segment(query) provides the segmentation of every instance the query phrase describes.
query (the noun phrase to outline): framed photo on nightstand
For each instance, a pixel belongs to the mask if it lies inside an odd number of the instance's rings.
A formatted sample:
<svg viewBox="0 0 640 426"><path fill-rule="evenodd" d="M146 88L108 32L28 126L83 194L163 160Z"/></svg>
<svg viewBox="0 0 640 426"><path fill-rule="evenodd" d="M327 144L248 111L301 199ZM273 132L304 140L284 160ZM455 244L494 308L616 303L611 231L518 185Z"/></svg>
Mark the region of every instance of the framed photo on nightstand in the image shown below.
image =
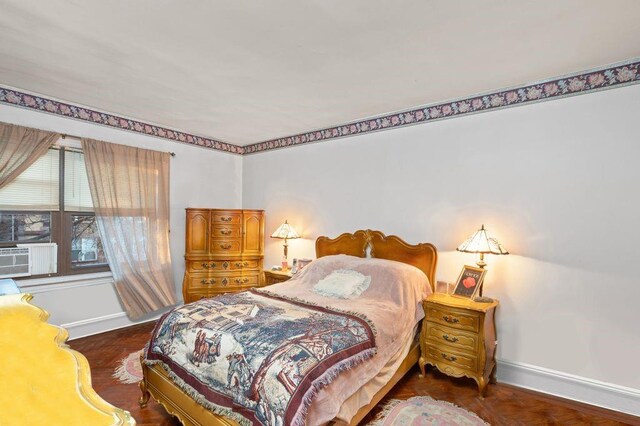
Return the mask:
<svg viewBox="0 0 640 426"><path fill-rule="evenodd" d="M455 296L473 299L481 285L486 271L485 269L465 265L456 282L456 285L452 295Z"/></svg>

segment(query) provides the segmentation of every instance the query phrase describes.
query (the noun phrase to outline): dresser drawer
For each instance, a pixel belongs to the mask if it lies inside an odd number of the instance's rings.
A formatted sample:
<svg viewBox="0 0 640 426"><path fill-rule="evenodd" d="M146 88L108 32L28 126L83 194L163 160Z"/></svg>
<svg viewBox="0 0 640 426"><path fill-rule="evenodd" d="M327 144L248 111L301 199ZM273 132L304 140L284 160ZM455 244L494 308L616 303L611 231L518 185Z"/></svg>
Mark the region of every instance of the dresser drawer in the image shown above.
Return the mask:
<svg viewBox="0 0 640 426"><path fill-rule="evenodd" d="M214 225L222 224L233 225L240 225L242 222L242 212L234 211L222 211L218 210L211 213L211 220Z"/></svg>
<svg viewBox="0 0 640 426"><path fill-rule="evenodd" d="M477 357L472 355L442 347L436 347L428 344L427 349L427 354L433 361L446 364L472 372L477 372Z"/></svg>
<svg viewBox="0 0 640 426"><path fill-rule="evenodd" d="M439 304L427 302L426 304L425 314L428 321L432 322L436 322L453 328L475 332L479 331L480 318L479 317L480 314L474 311L467 311L463 309L457 309L449 307L445 308L440 307Z"/></svg>
<svg viewBox="0 0 640 426"><path fill-rule="evenodd" d="M427 320L426 327L426 334L425 338L434 341L436 345L445 344L459 350L469 351L475 353L478 345L478 336L477 334L465 332L451 327L441 325Z"/></svg>
<svg viewBox="0 0 640 426"><path fill-rule="evenodd" d="M190 292L192 290L197 291L201 290L208 291L223 289L230 287L253 287L258 286L260 282L259 277L259 272L248 274L237 273L233 274L218 274L205 276L201 275L193 276L189 276L186 281L187 287Z"/></svg>
<svg viewBox="0 0 640 426"><path fill-rule="evenodd" d="M210 252L219 255L240 255L242 252L242 248L241 239L212 239L210 243Z"/></svg>
<svg viewBox="0 0 640 426"><path fill-rule="evenodd" d="M222 225L218 224L213 226L212 227L211 234L211 238L216 239L220 238L227 239L229 238L240 239L242 234L240 226L226 225Z"/></svg>
<svg viewBox="0 0 640 426"><path fill-rule="evenodd" d="M254 270L259 270L261 267L260 260L258 259L243 260L239 259L227 259L225 260L208 260L188 261L188 270L194 272L216 272Z"/></svg>

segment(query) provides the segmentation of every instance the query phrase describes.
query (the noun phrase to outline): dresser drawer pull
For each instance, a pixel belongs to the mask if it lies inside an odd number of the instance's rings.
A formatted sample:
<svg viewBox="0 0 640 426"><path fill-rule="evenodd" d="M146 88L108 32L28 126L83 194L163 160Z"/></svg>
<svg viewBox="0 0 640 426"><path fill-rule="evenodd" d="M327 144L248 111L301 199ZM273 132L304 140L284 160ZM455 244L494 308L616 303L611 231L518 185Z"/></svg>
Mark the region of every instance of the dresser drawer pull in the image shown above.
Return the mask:
<svg viewBox="0 0 640 426"><path fill-rule="evenodd" d="M454 324L459 323L459 319L457 318L446 315L442 317L443 320L449 323L453 323Z"/></svg>
<svg viewBox="0 0 640 426"><path fill-rule="evenodd" d="M450 355L452 356L450 356L445 353L441 353L441 356L446 360L451 362L455 362L457 359L457 357Z"/></svg>
<svg viewBox="0 0 640 426"><path fill-rule="evenodd" d="M240 278L236 278L235 281L235 283L239 284L243 283L247 283L249 282L249 278L245 278L241 279Z"/></svg>
<svg viewBox="0 0 640 426"><path fill-rule="evenodd" d="M225 250L229 250L232 246L231 244L220 244L220 248Z"/></svg>
<svg viewBox="0 0 640 426"><path fill-rule="evenodd" d="M449 342L455 343L456 342L459 340L457 337L450 337L449 335L445 334L443 335L443 339Z"/></svg>
<svg viewBox="0 0 640 426"><path fill-rule="evenodd" d="M204 262L201 264L203 268L207 269L212 268L216 268L216 263L208 263Z"/></svg>
<svg viewBox="0 0 640 426"><path fill-rule="evenodd" d="M206 285L211 284L215 284L217 281L215 279L211 279L207 280L206 279L202 279L200 282L201 284Z"/></svg>
<svg viewBox="0 0 640 426"><path fill-rule="evenodd" d="M244 262L236 262L235 265L237 268L241 268L246 267L250 264L246 261Z"/></svg>
<svg viewBox="0 0 640 426"><path fill-rule="evenodd" d="M232 218L231 216L222 216L220 221L229 222L233 219Z"/></svg>
<svg viewBox="0 0 640 426"><path fill-rule="evenodd" d="M222 235L230 235L232 232L232 230L228 229L224 229L220 230L220 232Z"/></svg>
<svg viewBox="0 0 640 426"><path fill-rule="evenodd" d="M226 285L224 286L228 285L229 282L227 278L223 278L222 283L221 281L222 285Z"/></svg>

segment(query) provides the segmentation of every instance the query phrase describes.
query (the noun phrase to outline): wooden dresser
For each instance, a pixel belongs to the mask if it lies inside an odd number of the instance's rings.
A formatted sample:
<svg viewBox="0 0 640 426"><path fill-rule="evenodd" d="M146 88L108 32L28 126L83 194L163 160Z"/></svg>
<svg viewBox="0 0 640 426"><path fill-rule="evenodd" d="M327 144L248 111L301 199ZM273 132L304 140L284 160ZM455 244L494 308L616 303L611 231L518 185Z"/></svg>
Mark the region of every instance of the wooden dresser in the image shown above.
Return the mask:
<svg viewBox="0 0 640 426"><path fill-rule="evenodd" d="M183 284L183 295L185 303L191 302L223 293L242 291L249 288L263 285L262 274L264 251L264 211L260 210L203 209L187 208L186 213L186 224L185 273Z"/></svg>
<svg viewBox="0 0 640 426"><path fill-rule="evenodd" d="M495 353L496 345L495 312L498 302L480 303L468 299L449 296L445 294L435 293L423 301L425 316L420 337L421 355L418 363L424 376L424 366L428 364L432 365L442 372L451 376L458 377L466 376L473 379L477 382L481 398L490 379L495 380Z"/></svg>

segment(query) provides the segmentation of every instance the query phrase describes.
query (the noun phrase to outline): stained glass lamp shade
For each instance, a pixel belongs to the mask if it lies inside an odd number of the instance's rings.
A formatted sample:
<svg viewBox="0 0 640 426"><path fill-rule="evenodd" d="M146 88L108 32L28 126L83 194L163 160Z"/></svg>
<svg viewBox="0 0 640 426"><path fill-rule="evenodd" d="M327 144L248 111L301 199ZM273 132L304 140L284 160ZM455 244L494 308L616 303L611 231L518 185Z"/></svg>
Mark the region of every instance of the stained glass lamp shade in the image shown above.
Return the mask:
<svg viewBox="0 0 640 426"><path fill-rule="evenodd" d="M284 239L284 257L286 260L288 253L288 246L287 239L296 239L301 237L294 228L285 220L285 222L279 226L276 230L271 236L273 238Z"/></svg>
<svg viewBox="0 0 640 426"><path fill-rule="evenodd" d="M484 254L506 255L510 253L494 238L490 237L485 229L483 224L480 229L475 232L475 233L459 246L457 247L457 251L471 253L477 253L480 255L479 260L477 263L478 267L483 268L487 265L484 261Z"/></svg>

